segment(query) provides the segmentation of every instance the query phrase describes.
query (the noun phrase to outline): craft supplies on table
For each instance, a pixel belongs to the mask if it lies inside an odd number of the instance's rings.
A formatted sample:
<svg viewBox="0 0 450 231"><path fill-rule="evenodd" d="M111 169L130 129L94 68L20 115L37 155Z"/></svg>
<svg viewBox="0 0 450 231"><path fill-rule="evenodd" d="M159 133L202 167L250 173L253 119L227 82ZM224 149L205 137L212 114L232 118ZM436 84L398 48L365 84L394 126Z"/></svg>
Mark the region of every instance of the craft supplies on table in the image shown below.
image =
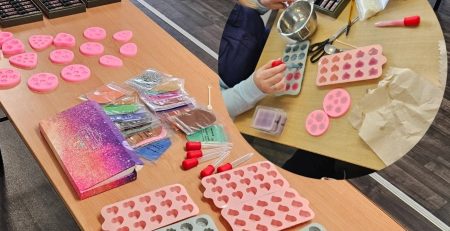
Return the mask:
<svg viewBox="0 0 450 231"><path fill-rule="evenodd" d="M415 27L419 25L420 23L420 16L408 16L410 17L405 17L402 19L393 20L383 21L376 22L374 25L378 27L393 27L397 26L404 27L402 26L409 27Z"/></svg>
<svg viewBox="0 0 450 231"><path fill-rule="evenodd" d="M7 89L12 88L18 85L21 81L21 74L17 70L10 68L0 68L0 89Z"/></svg>
<svg viewBox="0 0 450 231"><path fill-rule="evenodd" d="M16 1L2 0L0 2L1 6L0 13L0 25L2 28L14 26L43 20L43 15L36 5L32 0L26 0Z"/></svg>
<svg viewBox="0 0 450 231"><path fill-rule="evenodd" d="M287 114L281 109L263 106L257 106L254 113L252 123L252 127L261 131L274 135L280 135L282 132L287 119Z"/></svg>
<svg viewBox="0 0 450 231"><path fill-rule="evenodd" d="M214 142L223 143L228 141L228 138L224 128L222 125L215 124L202 129L201 129L197 131L192 134L186 136L186 139L189 141L210 142Z"/></svg>
<svg viewBox="0 0 450 231"><path fill-rule="evenodd" d="M53 36L49 35L33 35L29 37L28 41L30 45L30 47L37 51L41 51L44 50L52 45L53 41Z"/></svg>
<svg viewBox="0 0 450 231"><path fill-rule="evenodd" d="M220 150L216 152L211 153L207 155L205 155L199 158L190 158L186 159L183 161L181 166L183 170L188 170L197 166L201 163L218 158L219 158L230 153L230 150L228 149L223 149L225 150Z"/></svg>
<svg viewBox="0 0 450 231"><path fill-rule="evenodd" d="M155 231L219 231L219 230L215 224L213 219L208 215L202 214L179 222L165 227L157 230Z"/></svg>
<svg viewBox="0 0 450 231"><path fill-rule="evenodd" d="M195 132L212 125L216 122L216 117L214 113L206 109L198 108L194 108L183 113L179 115L172 116L168 118L170 122L183 131L187 135L193 134Z"/></svg>
<svg viewBox="0 0 450 231"><path fill-rule="evenodd" d="M232 143L226 142L215 142L217 141L212 142L208 142L192 141L188 141L187 143L186 141L185 150L188 151L198 150L207 149L214 149L219 148L232 147L233 145Z"/></svg>
<svg viewBox="0 0 450 231"><path fill-rule="evenodd" d="M286 86L284 91L276 95L297 95L300 93L304 76L304 72L306 64L306 61L308 53L309 43L310 45L309 39L304 41L286 45L283 56L282 60L286 65L287 67L285 71L284 76L286 82Z"/></svg>
<svg viewBox="0 0 450 231"><path fill-rule="evenodd" d="M38 58L36 53L34 52L27 52L23 53L20 53L9 57L9 62L12 66L23 69L33 69L37 66L38 62Z"/></svg>
<svg viewBox="0 0 450 231"><path fill-rule="evenodd" d="M217 172L219 173L227 171L237 167L242 164L249 160L254 154L253 153L249 153L244 155L230 163L226 163L218 167L217 168Z"/></svg>
<svg viewBox="0 0 450 231"><path fill-rule="evenodd" d="M154 230L196 215L200 212L198 207L191 198L184 187L179 184L175 184L167 186L127 199L106 206L101 209L101 215L104 220L102 224L102 229L106 231L119 230Z"/></svg>
<svg viewBox="0 0 450 231"><path fill-rule="evenodd" d="M382 65L388 61L382 53L382 49L381 45L372 45L364 47L322 57L319 61L317 78L316 79L316 85L321 86L358 81L379 78L382 74Z"/></svg>
<svg viewBox="0 0 450 231"><path fill-rule="evenodd" d="M84 12L86 11L86 7L83 1L81 0L62 1L42 0L34 0L34 1L39 7L46 16L46 17L50 19L65 16Z"/></svg>
<svg viewBox="0 0 450 231"><path fill-rule="evenodd" d="M325 14L334 18L337 18L343 10L347 4L348 4L349 0L316 0L314 1L315 9L319 12Z"/></svg>

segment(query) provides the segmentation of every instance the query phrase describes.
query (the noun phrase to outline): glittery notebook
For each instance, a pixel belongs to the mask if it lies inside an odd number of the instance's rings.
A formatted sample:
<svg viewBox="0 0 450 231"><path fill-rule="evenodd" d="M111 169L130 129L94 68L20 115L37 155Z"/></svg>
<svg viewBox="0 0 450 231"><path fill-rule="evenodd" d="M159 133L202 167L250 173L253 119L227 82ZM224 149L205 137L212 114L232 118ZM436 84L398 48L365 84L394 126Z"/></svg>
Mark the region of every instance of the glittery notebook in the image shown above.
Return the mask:
<svg viewBox="0 0 450 231"><path fill-rule="evenodd" d="M119 186L136 179L135 165L136 166L135 154L124 146L125 142L119 131L104 112L102 108L96 103L92 101L87 101L61 112L49 119L40 122L40 130L49 144L71 183L79 198L83 199Z"/></svg>

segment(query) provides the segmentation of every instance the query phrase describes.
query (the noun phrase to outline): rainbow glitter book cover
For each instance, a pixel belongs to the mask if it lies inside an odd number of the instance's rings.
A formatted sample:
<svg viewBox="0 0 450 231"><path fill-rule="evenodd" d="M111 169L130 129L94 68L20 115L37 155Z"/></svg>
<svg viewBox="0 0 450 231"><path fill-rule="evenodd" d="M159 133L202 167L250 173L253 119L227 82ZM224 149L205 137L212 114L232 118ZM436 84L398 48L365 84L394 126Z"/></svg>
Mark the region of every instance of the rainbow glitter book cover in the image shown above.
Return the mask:
<svg viewBox="0 0 450 231"><path fill-rule="evenodd" d="M110 120L99 105L95 102L91 101L86 101L64 111L49 119L40 122L40 129L56 156L73 186L80 199L83 199L119 186L136 179L135 162L133 159L134 154L123 145L125 141L118 129Z"/></svg>

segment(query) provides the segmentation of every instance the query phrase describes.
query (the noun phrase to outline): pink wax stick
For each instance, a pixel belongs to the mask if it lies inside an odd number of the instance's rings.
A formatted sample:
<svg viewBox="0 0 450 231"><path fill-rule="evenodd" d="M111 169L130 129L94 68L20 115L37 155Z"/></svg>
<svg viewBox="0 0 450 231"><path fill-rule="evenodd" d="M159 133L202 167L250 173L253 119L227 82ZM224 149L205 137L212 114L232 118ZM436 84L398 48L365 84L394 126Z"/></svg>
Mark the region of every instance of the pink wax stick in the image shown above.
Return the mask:
<svg viewBox="0 0 450 231"><path fill-rule="evenodd" d="M380 27L388 27L401 26L414 27L419 25L420 23L420 16L409 16L411 17L406 17L402 19L394 20L383 21L377 22L376 21L375 26Z"/></svg>

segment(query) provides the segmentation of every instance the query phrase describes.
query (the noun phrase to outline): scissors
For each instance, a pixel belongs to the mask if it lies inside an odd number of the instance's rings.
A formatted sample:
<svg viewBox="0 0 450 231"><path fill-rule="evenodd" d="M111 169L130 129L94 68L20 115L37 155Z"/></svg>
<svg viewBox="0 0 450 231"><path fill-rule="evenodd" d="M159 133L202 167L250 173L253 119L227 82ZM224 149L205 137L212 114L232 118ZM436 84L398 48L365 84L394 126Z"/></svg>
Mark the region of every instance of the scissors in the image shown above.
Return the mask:
<svg viewBox="0 0 450 231"><path fill-rule="evenodd" d="M335 40L342 34L346 31L348 26L346 25L341 28L334 34L332 36L321 42L315 43L310 46L309 51L311 55L310 60L312 63L316 63L322 56L326 55L326 53L324 49L327 44L332 44L334 40ZM357 22L359 19L359 17L355 17L351 22L350 26Z"/></svg>

